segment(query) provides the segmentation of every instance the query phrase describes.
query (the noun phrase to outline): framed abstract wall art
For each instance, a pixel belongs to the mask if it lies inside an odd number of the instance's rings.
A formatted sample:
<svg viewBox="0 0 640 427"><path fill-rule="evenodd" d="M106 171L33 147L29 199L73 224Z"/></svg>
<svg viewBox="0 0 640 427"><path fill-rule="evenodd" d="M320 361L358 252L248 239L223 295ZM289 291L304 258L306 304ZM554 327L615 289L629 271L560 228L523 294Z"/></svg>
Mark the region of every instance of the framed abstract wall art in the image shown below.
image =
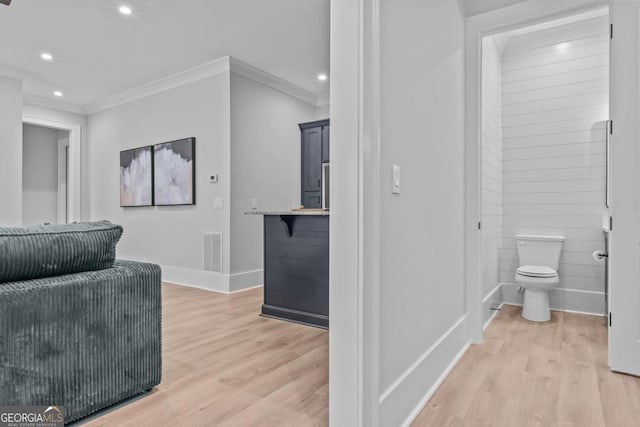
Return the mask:
<svg viewBox="0 0 640 427"><path fill-rule="evenodd" d="M183 205L192 205L196 203L195 194L195 138L193 137L157 144L153 147L154 165L154 204L158 206Z"/></svg>
<svg viewBox="0 0 640 427"><path fill-rule="evenodd" d="M147 146L139 148L122 151L120 153L120 207L149 206L153 205L153 146Z"/></svg>

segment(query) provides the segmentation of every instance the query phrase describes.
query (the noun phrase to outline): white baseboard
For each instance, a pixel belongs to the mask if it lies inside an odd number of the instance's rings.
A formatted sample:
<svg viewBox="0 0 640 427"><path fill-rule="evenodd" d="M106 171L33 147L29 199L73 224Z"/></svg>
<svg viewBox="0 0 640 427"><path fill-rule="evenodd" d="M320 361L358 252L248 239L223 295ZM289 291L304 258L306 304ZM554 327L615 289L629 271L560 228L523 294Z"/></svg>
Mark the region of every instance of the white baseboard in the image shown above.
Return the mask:
<svg viewBox="0 0 640 427"><path fill-rule="evenodd" d="M426 403L456 364L469 345L467 326L467 314L465 314L446 332L395 381L379 398L379 425L385 426L398 425L408 426L420 412ZM425 396L424 392L425 388L429 389Z"/></svg>
<svg viewBox="0 0 640 427"><path fill-rule="evenodd" d="M605 316L604 292L598 292L572 289L556 288L550 291L549 300L550 308L554 310L601 316ZM503 300L505 304L512 305L523 305L523 294L517 292L518 284L504 283L502 285Z"/></svg>
<svg viewBox="0 0 640 427"><path fill-rule="evenodd" d="M263 270L256 270L229 275L211 272L164 265L165 266L161 266L162 272L162 281L179 285L198 288L200 289L227 294L261 286L263 281Z"/></svg>
<svg viewBox="0 0 640 427"><path fill-rule="evenodd" d="M229 277L229 291L234 292L257 287L263 285L263 269L231 274Z"/></svg>
<svg viewBox="0 0 640 427"><path fill-rule="evenodd" d="M180 267L161 265L163 281L185 286L197 288L210 291L225 293L229 293L229 276L219 273L190 269Z"/></svg>
<svg viewBox="0 0 640 427"><path fill-rule="evenodd" d="M485 329L493 319L498 312L499 311L493 309L501 307L503 302L502 288L502 284L500 283L493 289L483 298L482 307L482 316L483 328Z"/></svg>

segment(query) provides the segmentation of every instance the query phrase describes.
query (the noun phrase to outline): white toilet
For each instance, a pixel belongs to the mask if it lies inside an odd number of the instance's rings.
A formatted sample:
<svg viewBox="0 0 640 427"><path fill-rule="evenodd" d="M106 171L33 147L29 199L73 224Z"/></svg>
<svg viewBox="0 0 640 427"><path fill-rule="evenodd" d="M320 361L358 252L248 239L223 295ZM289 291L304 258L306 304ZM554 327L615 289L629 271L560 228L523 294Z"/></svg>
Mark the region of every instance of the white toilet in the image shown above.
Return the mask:
<svg viewBox="0 0 640 427"><path fill-rule="evenodd" d="M550 320L549 291L559 282L558 267L564 237L555 236L515 235L519 259L519 265L515 277L517 283L525 289L522 316L526 319L531 321L542 322Z"/></svg>

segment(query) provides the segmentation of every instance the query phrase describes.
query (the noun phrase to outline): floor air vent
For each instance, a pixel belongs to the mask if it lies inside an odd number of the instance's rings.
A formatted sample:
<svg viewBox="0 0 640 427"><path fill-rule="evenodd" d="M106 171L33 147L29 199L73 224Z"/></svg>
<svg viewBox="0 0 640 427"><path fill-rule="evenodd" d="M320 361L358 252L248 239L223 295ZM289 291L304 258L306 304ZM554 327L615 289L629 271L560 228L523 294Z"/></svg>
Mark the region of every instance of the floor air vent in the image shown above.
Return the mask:
<svg viewBox="0 0 640 427"><path fill-rule="evenodd" d="M203 244L204 248L203 253L204 257L203 264L205 271L217 272L222 273L222 233L214 232L205 232L203 235Z"/></svg>

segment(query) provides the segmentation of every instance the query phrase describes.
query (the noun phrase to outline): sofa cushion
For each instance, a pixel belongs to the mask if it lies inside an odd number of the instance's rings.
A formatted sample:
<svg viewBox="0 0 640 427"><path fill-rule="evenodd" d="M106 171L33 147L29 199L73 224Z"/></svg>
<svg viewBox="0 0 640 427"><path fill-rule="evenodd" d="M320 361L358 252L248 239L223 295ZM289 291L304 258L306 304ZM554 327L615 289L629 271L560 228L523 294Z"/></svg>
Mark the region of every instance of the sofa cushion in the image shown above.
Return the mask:
<svg viewBox="0 0 640 427"><path fill-rule="evenodd" d="M43 225L19 228L0 227L0 283L34 279L110 268L114 265L116 244L122 235L122 227L105 221L56 225Z"/></svg>

